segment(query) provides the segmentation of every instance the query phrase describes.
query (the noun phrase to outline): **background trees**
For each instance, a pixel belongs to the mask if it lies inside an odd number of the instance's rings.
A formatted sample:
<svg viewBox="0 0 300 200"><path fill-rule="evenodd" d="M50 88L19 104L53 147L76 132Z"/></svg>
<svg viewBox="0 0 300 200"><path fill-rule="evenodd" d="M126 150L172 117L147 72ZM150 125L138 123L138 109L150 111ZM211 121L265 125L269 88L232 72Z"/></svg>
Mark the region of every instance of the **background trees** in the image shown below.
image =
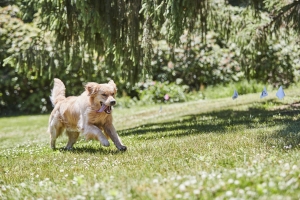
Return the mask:
<svg viewBox="0 0 300 200"><path fill-rule="evenodd" d="M77 94L82 91L82 83L89 81L103 82L114 79L121 94L125 92L131 97L138 96L139 89L148 89L141 84L135 84L146 80L179 84L188 86L188 90L198 90L209 85L225 84L231 81L249 80L253 79L267 84L276 85L283 84L287 86L296 81L299 65L299 46L298 42L299 30L299 1L270 0L260 1L255 0L249 1L185 0L157 0L153 1L133 0L128 1L118 0L109 1L105 0L76 1L72 0L57 1L51 0L27 0L25 1L5 1L1 3L0 44L1 79L0 102L1 114L17 113L46 112L52 107L48 99L52 77L58 77L66 81L69 95Z"/></svg>

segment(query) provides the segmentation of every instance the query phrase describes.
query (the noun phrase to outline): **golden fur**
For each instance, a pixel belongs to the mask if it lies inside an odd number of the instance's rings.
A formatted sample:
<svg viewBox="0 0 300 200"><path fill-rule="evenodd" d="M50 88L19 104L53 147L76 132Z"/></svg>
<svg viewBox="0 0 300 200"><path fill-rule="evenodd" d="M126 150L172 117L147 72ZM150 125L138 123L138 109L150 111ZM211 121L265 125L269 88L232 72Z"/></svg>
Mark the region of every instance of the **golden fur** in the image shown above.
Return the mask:
<svg viewBox="0 0 300 200"><path fill-rule="evenodd" d="M51 141L51 148L55 149L55 144L56 140L62 133L65 130L69 140L65 148L70 150L78 139L80 132L88 139L98 139L103 146L109 146L110 144L108 140L110 138L118 149L124 151L128 148L123 145L112 123L113 122L111 106L116 104L115 97L114 99L117 89L115 84L112 80L105 84L99 84L94 82L90 82L85 85L85 91L79 96L75 96L65 97L65 86L60 79L54 78L54 86L50 98L54 108L50 116L49 121L48 132L50 133Z"/></svg>

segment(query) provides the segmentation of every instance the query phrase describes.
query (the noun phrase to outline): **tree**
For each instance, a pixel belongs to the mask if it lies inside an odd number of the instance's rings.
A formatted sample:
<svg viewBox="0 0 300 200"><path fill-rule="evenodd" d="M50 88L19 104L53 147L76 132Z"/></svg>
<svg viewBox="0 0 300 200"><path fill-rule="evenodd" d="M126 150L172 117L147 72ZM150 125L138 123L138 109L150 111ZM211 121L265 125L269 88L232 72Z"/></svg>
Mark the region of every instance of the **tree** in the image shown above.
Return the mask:
<svg viewBox="0 0 300 200"><path fill-rule="evenodd" d="M81 66L83 70L94 68L93 61L98 61L104 59L106 65L110 66L112 71L121 71L123 76L132 82L136 80L142 69L149 69L153 38L166 38L169 43L174 44L178 43L180 35L186 30L193 31L196 27L203 36L205 34L209 4L207 0L201 0L191 1L187 0L173 1L158 0L149 2L144 0L132 0L128 1L120 0L100 0L82 1L68 0L64 1L44 0L42 1L32 0L40 11L40 19L39 27L44 30L49 30L53 32L56 39L56 43L55 47L64 51L64 66L72 66L77 62L76 58L80 54L82 59ZM37 58L32 58L28 55L32 60ZM42 62L35 62L43 64Z"/></svg>
<svg viewBox="0 0 300 200"><path fill-rule="evenodd" d="M55 47L64 53L64 68L71 68L79 62L83 71L95 69L95 63L105 60L105 65L109 66L111 71L120 71L123 78L134 82L139 76L141 71L147 71L151 70L150 66L152 50L152 40L166 39L171 46L178 45L180 36L185 32L201 34L204 40L209 24L221 24L223 21L213 21L218 14L218 10L212 9L212 5L221 1L199 0L156 0L152 1L140 0L91 0L87 1L65 0L28 0L28 5L34 6L36 10L39 9L40 20L39 27L43 30L52 31L56 40ZM260 17L259 13L262 11L269 11L273 16L270 21L253 30L256 34L251 34L257 42L257 48L267 46L264 42L266 37L274 32L279 32L281 25L299 32L299 14L300 1L268 0L263 1L255 0L248 0L240 1L230 0L229 3L245 7L251 6L256 11L253 16ZM41 63L37 65L44 65L44 62L32 61L40 58L38 58L25 54L28 62ZM22 68L22 60L15 56L16 62L20 63ZM231 32L223 26L223 31ZM81 63L78 59L78 55L81 55ZM43 66L36 66L36 69L41 69ZM228 18L222 20L230 23ZM246 23L241 26L248 26Z"/></svg>
<svg viewBox="0 0 300 200"><path fill-rule="evenodd" d="M245 8L241 9L234 7L225 7L218 15L214 15L212 20L213 24L209 24L215 32L219 33L219 37L227 40L227 44L231 43L235 45L238 51L238 62L242 68L242 71L248 80L252 79L275 86L280 85L288 86L292 83L297 80L297 75L300 69L299 60L299 51L300 47L298 42L299 34L299 29L295 24L300 23L296 20L289 19L296 19L299 14L294 10L299 10L299 2L285 3L287 2L279 0L273 1L266 0L261 3L253 4L256 9ZM232 3L236 5L237 1Z"/></svg>

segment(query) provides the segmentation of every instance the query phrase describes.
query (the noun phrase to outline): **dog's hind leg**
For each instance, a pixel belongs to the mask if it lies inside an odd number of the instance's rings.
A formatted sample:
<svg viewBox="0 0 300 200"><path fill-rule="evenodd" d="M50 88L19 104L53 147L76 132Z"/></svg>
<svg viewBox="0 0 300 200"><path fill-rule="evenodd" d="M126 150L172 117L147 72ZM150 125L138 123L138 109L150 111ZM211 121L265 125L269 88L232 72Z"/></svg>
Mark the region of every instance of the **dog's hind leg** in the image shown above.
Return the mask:
<svg viewBox="0 0 300 200"><path fill-rule="evenodd" d="M56 147L55 142L56 144L56 139L61 135L64 129L63 127L50 127L50 131L51 147L53 149L57 148Z"/></svg>
<svg viewBox="0 0 300 200"><path fill-rule="evenodd" d="M57 119L57 117L53 117L50 121L49 125L48 132L50 132L50 145L52 149L55 149L56 148L55 143L56 143L56 139L61 135L64 130L64 127L60 120Z"/></svg>
<svg viewBox="0 0 300 200"><path fill-rule="evenodd" d="M65 148L65 149L70 150L74 147L73 146L76 142L78 138L80 133L76 131L68 131L67 129L66 134L68 135L69 139L67 144Z"/></svg>

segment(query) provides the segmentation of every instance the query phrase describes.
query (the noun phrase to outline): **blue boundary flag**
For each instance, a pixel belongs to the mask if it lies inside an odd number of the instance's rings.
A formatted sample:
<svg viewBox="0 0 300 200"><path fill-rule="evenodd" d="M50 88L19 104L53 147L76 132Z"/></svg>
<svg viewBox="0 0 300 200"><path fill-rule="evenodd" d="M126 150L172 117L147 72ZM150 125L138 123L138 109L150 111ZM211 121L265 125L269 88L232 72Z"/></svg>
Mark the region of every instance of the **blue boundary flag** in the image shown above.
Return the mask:
<svg viewBox="0 0 300 200"><path fill-rule="evenodd" d="M260 98L262 98L268 96L268 94L266 88L265 86L261 94Z"/></svg>
<svg viewBox="0 0 300 200"><path fill-rule="evenodd" d="M238 93L235 89L234 92L234 93L232 97L233 100L237 98L238 98Z"/></svg>
<svg viewBox="0 0 300 200"><path fill-rule="evenodd" d="M280 100L284 98L285 94L281 85L279 89L276 94L276 95Z"/></svg>

